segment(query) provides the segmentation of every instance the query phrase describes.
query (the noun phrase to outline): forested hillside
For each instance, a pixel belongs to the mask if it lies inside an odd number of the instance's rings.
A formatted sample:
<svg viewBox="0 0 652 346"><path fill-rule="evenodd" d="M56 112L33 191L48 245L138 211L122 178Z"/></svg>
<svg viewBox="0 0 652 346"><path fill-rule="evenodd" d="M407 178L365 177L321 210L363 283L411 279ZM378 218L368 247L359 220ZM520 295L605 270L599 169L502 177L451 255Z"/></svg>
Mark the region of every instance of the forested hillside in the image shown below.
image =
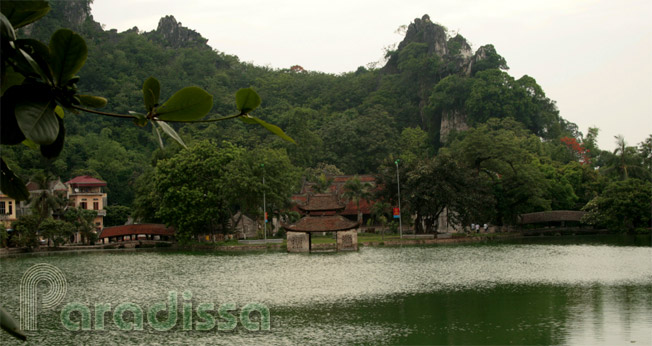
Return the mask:
<svg viewBox="0 0 652 346"><path fill-rule="evenodd" d="M457 169L477 173L459 185L474 184L480 188L467 193L483 193L474 202L483 201L472 215L461 215L463 222L480 218L500 223L512 221L517 213L555 208L580 209L609 183L598 177L595 166L612 166L612 174L617 178L617 155L601 152L594 142L599 130L591 129L585 137L573 123L562 118L554 103L531 76L514 77L507 73L508 63L491 44L473 50L462 35L451 36L446 29L425 15L409 24L405 37L395 50L387 52L385 66L369 69L361 66L356 71L337 75L305 70L298 65L282 69L273 69L239 61L238 57L210 48L201 34L191 30L192 23L179 24L172 16L162 17L156 30L144 33L136 27L124 32L108 31L92 19L89 1L52 1L50 14L17 33L47 42L56 28L67 27L83 36L88 47L88 59L80 73L79 89L84 93L106 97L109 103L103 110L125 114L129 111L143 109L142 84L151 75L161 81L161 99L181 88L195 84L213 95L212 114L226 116L236 112L232 97L239 88L253 87L262 97L262 106L255 111L257 116L282 128L297 144L288 143L261 128L239 121L173 125L189 147L207 140L215 144L285 154L298 171L330 165L347 174L380 173L392 169L395 158L402 158L406 175L411 171L415 191L433 188L428 179L422 181L415 174L450 174ZM151 175L158 160L171 157L182 149L176 142L167 139L165 149L159 149L157 136L127 120L82 113L66 115L66 142L60 157L49 161L25 146L3 147L2 156L25 179L44 168L63 180L85 172L108 182L109 204L132 207L138 187L142 193L152 183L142 176ZM626 146L623 139L623 154L639 155L631 165L649 169L649 153L642 142L640 149ZM474 181L481 172L492 178L481 183ZM437 206L449 207L462 201L442 201ZM457 160L454 164L436 161L434 157ZM436 217L439 208L422 212ZM640 173L642 180L649 181L649 174ZM449 193L463 193L455 187ZM218 50L220 42L211 42ZM384 176L391 183L391 173Z"/></svg>

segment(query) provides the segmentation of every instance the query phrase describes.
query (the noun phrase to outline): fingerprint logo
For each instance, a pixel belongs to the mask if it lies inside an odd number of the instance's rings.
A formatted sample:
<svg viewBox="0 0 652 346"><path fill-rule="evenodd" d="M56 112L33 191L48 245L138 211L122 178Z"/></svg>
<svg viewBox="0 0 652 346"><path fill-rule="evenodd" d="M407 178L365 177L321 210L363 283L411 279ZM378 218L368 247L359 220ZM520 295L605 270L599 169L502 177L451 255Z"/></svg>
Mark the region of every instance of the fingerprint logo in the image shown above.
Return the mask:
<svg viewBox="0 0 652 346"><path fill-rule="evenodd" d="M22 276L20 290L20 327L24 330L37 330L37 314L39 300L41 308L46 309L55 307L64 299L67 289L67 283L65 277L58 267L45 263L39 263L29 268ZM38 299L38 284L45 283L48 287L47 292Z"/></svg>

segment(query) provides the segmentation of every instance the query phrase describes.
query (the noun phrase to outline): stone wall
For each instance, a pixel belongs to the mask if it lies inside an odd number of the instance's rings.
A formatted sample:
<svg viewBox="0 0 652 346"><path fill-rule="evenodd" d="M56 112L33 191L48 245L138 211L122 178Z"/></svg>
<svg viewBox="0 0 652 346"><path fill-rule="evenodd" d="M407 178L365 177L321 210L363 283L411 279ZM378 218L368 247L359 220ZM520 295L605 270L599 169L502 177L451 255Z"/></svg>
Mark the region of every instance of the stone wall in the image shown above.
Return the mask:
<svg viewBox="0 0 652 346"><path fill-rule="evenodd" d="M354 230L342 231L337 232L337 251L357 251L358 247L357 230L353 229Z"/></svg>
<svg viewBox="0 0 652 346"><path fill-rule="evenodd" d="M310 252L310 241L309 234L304 232L287 232L287 252Z"/></svg>

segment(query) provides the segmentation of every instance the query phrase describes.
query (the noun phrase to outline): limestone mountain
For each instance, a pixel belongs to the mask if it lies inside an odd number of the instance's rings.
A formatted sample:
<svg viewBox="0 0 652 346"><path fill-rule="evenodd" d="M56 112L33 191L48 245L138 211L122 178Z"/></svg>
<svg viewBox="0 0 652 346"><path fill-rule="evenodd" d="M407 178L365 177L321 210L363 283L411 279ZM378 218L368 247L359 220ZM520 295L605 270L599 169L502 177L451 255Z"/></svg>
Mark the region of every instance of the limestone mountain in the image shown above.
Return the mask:
<svg viewBox="0 0 652 346"><path fill-rule="evenodd" d="M213 95L212 115L232 115L235 110L234 95L239 88L253 87L260 95L264 103L255 111L259 117L284 129L299 145L283 143L265 130L236 120L217 123L172 124L186 143L210 139L218 143L228 142L249 149L266 147L286 149L293 164L305 168L331 165L347 174L375 173L382 161L390 157L410 155L417 157L435 153L459 132L486 122L491 118L514 118L534 134L543 138L556 138L562 135L572 135L576 127L560 117L553 101L549 100L533 78L526 76L516 79L506 73L507 63L490 44L473 50L464 37L458 34L450 35L445 27L434 23L426 14L408 25L405 37L395 50L388 52L386 65L381 68L359 68L354 72L336 75L290 68L274 69L240 61L238 57L219 52L219 42L210 42L192 28L192 23L181 24L171 15L160 18L156 30L144 32L136 27L122 32L107 30L93 19L89 0L55 1L50 2L52 10L43 19L18 33L47 43L55 30L62 27L72 28L83 36L88 47L88 58L79 73L78 87L83 94L99 95L109 99L104 111L125 114L143 111L142 84L152 75L161 82L161 99L169 98L172 92L188 86L198 86ZM66 143L60 157L47 164L53 175L68 178L77 170L92 169L108 184L112 203L129 205L133 199L135 179L150 170L150 165L180 149L170 142L164 150L159 149L156 136L126 120L79 113L66 115ZM9 163L21 162L19 174L27 178L43 164L27 147L3 148L2 157ZM306 65L302 60L295 65Z"/></svg>

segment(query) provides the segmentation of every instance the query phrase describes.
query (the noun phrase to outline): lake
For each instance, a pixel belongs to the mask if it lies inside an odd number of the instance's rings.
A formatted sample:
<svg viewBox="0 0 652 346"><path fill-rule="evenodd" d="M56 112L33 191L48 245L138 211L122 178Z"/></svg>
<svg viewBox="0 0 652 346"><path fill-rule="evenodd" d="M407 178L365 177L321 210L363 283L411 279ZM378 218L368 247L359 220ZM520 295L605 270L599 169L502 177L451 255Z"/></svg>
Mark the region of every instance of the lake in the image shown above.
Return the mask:
<svg viewBox="0 0 652 346"><path fill-rule="evenodd" d="M66 292L60 303L52 308L38 306L37 331L27 331L30 344L48 345L71 344L275 344L481 344L652 345L652 250L649 237L607 236L577 236L532 238L500 242L435 246L365 247L354 253L289 254L284 252L232 253L137 251L70 253L41 256L23 256L0 259L0 296L3 307L17 319L20 315L20 279L34 264L47 263L59 269L66 281ZM81 312L61 313L70 306L86 306L90 312L90 330L67 330L62 314L73 323L81 321ZM176 293L176 322L164 331L149 321L148 311L153 310L159 322L170 317L170 292ZM133 328L138 325L138 313L116 313L127 305L143 311L143 330L121 330L120 320ZM104 328L98 328L96 305L111 306L105 314ZM25 344L0 331L0 345ZM257 308L247 323L241 315L247 306ZM44 295L51 287L42 282L35 290ZM264 308L269 311L269 330L265 330Z"/></svg>

